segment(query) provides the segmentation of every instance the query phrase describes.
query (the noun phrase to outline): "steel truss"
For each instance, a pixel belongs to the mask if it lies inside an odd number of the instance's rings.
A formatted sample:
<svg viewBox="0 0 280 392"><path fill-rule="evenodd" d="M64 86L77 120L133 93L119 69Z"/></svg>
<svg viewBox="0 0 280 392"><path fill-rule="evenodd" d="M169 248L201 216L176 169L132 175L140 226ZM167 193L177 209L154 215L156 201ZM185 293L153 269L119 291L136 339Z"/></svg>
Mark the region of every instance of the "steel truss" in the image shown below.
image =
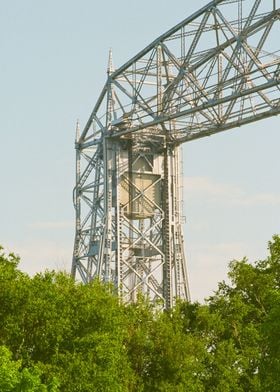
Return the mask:
<svg viewBox="0 0 280 392"><path fill-rule="evenodd" d="M77 163L74 203L76 212L76 233L72 269L73 276L79 275L83 282L87 283L96 277L115 284L120 295L127 301L133 301L139 292L145 294L153 301L161 301L166 308L172 307L176 298L190 299L182 233L180 144L279 114L280 110L280 91L279 22L280 10L277 6L277 0L217 0L210 3L161 36L121 67L114 72L110 55L107 80L87 123L81 134L77 131L76 145Z"/></svg>

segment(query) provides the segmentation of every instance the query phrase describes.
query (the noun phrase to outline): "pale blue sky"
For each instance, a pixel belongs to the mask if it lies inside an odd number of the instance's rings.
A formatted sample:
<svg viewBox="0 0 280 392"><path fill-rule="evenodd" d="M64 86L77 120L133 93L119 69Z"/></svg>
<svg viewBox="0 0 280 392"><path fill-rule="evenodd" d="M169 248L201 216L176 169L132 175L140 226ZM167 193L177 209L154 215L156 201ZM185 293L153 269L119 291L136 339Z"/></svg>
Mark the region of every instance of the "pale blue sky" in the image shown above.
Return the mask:
<svg viewBox="0 0 280 392"><path fill-rule="evenodd" d="M77 118L84 125L106 78L108 51L112 47L115 67L121 65L159 35L208 2L204 0L147 1L133 2L126 0L97 2L86 0L75 1L57 0L42 1L38 0L0 0L0 34L1 52L0 67L1 147L0 164L1 186L0 221L0 243L22 256L21 268L30 273L50 268L70 269L74 229L74 216L72 204L72 190L74 183L74 145L75 123ZM210 294L220 280L225 278L229 260L247 255L252 260L266 256L267 242L273 234L279 232L280 189L279 174L280 119L276 118L208 138L192 142L184 146L185 203L186 219L185 238L192 295L193 299L200 299Z"/></svg>

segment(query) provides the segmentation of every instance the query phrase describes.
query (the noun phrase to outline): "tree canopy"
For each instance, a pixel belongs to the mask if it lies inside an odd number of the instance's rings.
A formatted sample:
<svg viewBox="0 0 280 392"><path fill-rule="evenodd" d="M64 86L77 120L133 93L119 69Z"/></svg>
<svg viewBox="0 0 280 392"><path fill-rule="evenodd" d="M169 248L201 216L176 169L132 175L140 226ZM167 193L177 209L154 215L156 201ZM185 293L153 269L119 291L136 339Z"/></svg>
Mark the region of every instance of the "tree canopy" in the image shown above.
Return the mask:
<svg viewBox="0 0 280 392"><path fill-rule="evenodd" d="M18 270L19 258L13 254L7 255L0 249L0 392L23 391L128 392L186 392L278 392L280 383L280 238L276 235L268 245L269 254L266 259L250 264L247 259L230 262L228 275L229 283L221 282L216 292L203 303L178 302L173 309L163 312L140 296L135 304L124 304L111 287L96 280L87 285L75 282L67 273L46 271L31 277Z"/></svg>

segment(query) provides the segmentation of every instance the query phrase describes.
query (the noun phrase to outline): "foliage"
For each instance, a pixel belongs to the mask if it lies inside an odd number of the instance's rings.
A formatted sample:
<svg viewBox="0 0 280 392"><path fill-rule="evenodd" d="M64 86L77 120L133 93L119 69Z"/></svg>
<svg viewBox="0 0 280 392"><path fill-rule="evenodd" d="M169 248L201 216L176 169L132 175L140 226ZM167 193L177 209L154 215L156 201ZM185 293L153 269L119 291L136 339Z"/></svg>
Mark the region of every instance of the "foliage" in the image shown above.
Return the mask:
<svg viewBox="0 0 280 392"><path fill-rule="evenodd" d="M217 291L204 304L180 302L171 310L163 312L140 297L135 304L125 305L114 293L111 287L95 281L87 285L76 283L66 274L47 271L32 278L18 270L19 258L12 254L6 255L0 249L0 392L19 391L49 391L154 392L205 392L253 392L278 391L280 383L280 329L279 325L280 311L280 238L276 235L269 244L269 257L251 265L246 259L231 262L229 268L230 284L220 283Z"/></svg>

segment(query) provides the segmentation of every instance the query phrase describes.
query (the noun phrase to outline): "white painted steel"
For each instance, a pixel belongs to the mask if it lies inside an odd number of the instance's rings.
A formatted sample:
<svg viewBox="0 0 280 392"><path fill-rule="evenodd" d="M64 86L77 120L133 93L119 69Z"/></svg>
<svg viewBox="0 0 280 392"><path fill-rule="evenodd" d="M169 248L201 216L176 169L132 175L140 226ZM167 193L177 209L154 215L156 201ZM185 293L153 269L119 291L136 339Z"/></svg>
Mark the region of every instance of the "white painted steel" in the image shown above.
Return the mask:
<svg viewBox="0 0 280 392"><path fill-rule="evenodd" d="M134 301L139 293L146 295L154 302L160 301L165 308L173 307L176 298L190 299L182 230L180 144L279 114L280 108L279 8L276 0L215 0L161 36L117 70L113 70L112 55L110 50L107 81L81 135L77 133L76 148L77 152L76 185L74 192L74 203L76 211L76 232L72 270L74 278L78 275L86 283L97 277L113 283L125 301Z"/></svg>

